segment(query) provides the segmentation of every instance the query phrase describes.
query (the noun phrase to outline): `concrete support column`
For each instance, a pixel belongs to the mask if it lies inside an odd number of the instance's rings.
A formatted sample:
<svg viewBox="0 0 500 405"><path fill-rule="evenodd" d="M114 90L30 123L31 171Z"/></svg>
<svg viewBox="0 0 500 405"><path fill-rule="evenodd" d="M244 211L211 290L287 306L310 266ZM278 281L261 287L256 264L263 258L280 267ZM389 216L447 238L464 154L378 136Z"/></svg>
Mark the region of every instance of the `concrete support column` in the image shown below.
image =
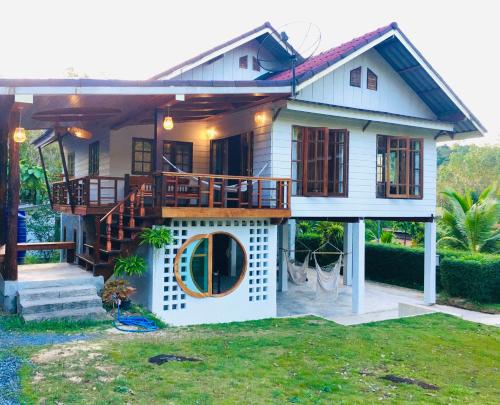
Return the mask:
<svg viewBox="0 0 500 405"><path fill-rule="evenodd" d="M343 280L343 284L347 286L352 286L352 258L353 234L352 236L353 230L353 223L344 223L344 232L343 245L344 259Z"/></svg>
<svg viewBox="0 0 500 405"><path fill-rule="evenodd" d="M295 219L292 219L288 220L288 249L290 252L290 256L293 261L295 258L295 251L296 247L295 246L296 226L296 221Z"/></svg>
<svg viewBox="0 0 500 405"><path fill-rule="evenodd" d="M278 241L278 252L277 250L279 276L277 282L277 287L278 291L288 291L288 278L285 254L289 253L283 249L289 250L289 235L288 224L286 223L278 226L278 233L277 237Z"/></svg>
<svg viewBox="0 0 500 405"><path fill-rule="evenodd" d="M436 300L436 223L434 221L425 223L425 236L424 243L425 247L424 258L424 303L427 305L435 304Z"/></svg>
<svg viewBox="0 0 500 405"><path fill-rule="evenodd" d="M353 228L352 249L352 270L353 274L352 281L352 312L358 314L364 313L365 283L365 224L364 220L359 220L359 222L352 224Z"/></svg>

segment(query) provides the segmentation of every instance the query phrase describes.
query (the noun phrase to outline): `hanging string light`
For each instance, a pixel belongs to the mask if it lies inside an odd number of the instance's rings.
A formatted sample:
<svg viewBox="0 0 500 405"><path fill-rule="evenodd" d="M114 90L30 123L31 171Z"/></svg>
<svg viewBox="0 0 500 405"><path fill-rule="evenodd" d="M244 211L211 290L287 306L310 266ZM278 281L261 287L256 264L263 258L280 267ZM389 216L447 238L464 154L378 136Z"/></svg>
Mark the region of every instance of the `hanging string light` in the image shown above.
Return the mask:
<svg viewBox="0 0 500 405"><path fill-rule="evenodd" d="M172 130L174 126L173 118L170 115L170 107L168 107L168 109L167 113L164 117L163 122L163 128L166 130Z"/></svg>
<svg viewBox="0 0 500 405"><path fill-rule="evenodd" d="M18 127L14 130L13 137L14 141L18 143L22 143L26 141L27 138L25 129L21 126L21 116L22 110L19 111L20 116L19 117L19 127Z"/></svg>

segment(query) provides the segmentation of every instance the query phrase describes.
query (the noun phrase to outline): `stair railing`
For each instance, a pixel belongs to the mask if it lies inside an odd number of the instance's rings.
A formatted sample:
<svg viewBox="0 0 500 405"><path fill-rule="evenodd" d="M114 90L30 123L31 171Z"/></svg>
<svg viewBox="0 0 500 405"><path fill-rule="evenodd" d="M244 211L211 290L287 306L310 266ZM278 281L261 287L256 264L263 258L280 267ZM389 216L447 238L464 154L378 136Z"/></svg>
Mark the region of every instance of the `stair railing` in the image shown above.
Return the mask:
<svg viewBox="0 0 500 405"><path fill-rule="evenodd" d="M112 227L113 215L118 215L117 232L117 239L121 241L124 237L124 219L125 211L127 210L129 214L128 226L131 228L135 227L136 208L140 214L138 216L145 216L144 199L144 184L131 191L123 200L118 203L100 219L100 223L106 223L106 239L105 250L110 251L112 250ZM100 229L96 229L97 237L100 238Z"/></svg>

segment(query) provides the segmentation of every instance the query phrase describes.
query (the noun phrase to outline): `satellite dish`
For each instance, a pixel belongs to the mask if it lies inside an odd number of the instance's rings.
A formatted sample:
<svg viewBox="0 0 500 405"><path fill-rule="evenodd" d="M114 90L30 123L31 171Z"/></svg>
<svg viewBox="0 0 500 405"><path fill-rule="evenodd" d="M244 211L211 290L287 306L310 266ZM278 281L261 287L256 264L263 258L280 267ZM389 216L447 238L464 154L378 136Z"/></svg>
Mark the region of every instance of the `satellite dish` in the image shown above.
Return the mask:
<svg viewBox="0 0 500 405"><path fill-rule="evenodd" d="M283 25L275 32L268 33L262 40L258 49L256 58L260 67L271 74L280 72L292 69L292 75L295 76L295 66L304 62L316 54L321 41L321 32L318 26L310 22L298 21ZM288 55L283 58L278 58L269 51L272 47L272 43L277 41L285 44Z"/></svg>

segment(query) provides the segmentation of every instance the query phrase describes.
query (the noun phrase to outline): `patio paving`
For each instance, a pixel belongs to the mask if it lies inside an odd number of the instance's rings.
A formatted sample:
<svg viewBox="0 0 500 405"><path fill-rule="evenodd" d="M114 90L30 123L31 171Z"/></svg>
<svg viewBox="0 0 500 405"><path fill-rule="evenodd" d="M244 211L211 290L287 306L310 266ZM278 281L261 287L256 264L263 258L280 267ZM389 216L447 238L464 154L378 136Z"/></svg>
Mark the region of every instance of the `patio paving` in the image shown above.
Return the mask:
<svg viewBox="0 0 500 405"><path fill-rule="evenodd" d="M366 281L365 292L365 313L360 315L353 314L351 310L352 298L352 287L341 285L338 298L334 300L328 295L324 293L316 294L316 278L314 270L310 269L308 273L308 283L299 287L289 282L287 292L277 292L277 311L278 317L309 315L316 315L344 325L350 325L399 318L403 315L415 315L433 312L441 312L460 317L466 320L491 325L500 326L500 315L493 315L470 311L448 306L440 305L427 306L423 304L423 292L406 288L374 282Z"/></svg>

